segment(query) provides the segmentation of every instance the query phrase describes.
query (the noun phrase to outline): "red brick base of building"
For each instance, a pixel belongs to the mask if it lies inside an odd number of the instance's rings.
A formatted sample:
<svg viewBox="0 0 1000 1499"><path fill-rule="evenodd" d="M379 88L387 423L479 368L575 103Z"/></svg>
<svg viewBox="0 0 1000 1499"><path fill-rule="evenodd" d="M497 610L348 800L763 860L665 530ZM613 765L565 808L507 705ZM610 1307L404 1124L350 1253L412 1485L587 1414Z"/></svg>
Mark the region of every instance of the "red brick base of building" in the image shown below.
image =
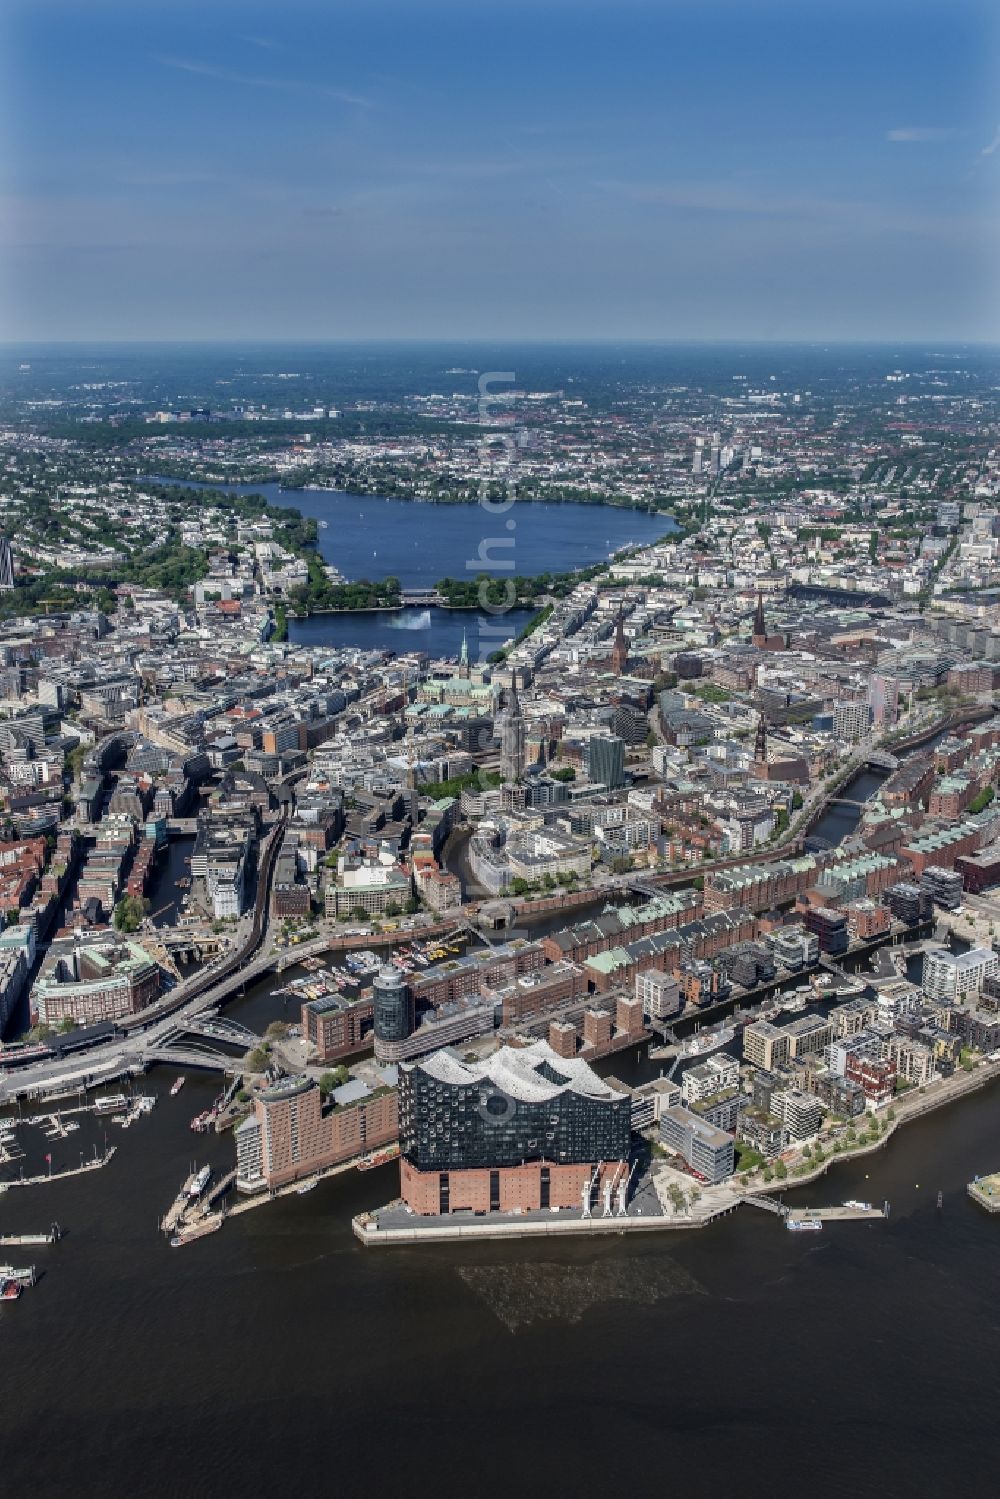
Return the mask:
<svg viewBox="0 0 1000 1499"><path fill-rule="evenodd" d="M584 1188L594 1175L595 1163L564 1165L541 1161L525 1163L514 1167L461 1169L444 1172L419 1170L404 1158L400 1158L401 1196L411 1211L424 1216L440 1216L443 1212L470 1211L475 1214L486 1214L492 1211L508 1213L554 1208L580 1208ZM599 1187L594 1200L599 1201L605 1177L612 1178L620 1163L601 1163L599 1170Z"/></svg>

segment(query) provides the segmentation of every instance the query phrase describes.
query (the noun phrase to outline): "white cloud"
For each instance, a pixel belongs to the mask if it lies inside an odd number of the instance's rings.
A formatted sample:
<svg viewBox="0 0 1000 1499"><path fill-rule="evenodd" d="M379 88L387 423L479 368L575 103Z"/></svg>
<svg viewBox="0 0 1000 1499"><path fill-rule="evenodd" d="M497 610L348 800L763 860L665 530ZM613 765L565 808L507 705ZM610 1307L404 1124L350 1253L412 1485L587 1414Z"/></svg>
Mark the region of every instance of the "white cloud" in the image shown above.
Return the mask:
<svg viewBox="0 0 1000 1499"><path fill-rule="evenodd" d="M918 143L943 141L955 138L960 132L950 127L931 127L911 126L893 128L886 132L886 139L891 142L902 143Z"/></svg>
<svg viewBox="0 0 1000 1499"><path fill-rule="evenodd" d="M165 67L196 75L249 87L310 92L342 102L368 108L370 100L342 89L313 84L306 80L248 75L196 61L169 56L160 56L157 60Z"/></svg>
<svg viewBox="0 0 1000 1499"><path fill-rule="evenodd" d="M981 151L981 156L993 156L1000 148L1000 127L998 127L992 139Z"/></svg>

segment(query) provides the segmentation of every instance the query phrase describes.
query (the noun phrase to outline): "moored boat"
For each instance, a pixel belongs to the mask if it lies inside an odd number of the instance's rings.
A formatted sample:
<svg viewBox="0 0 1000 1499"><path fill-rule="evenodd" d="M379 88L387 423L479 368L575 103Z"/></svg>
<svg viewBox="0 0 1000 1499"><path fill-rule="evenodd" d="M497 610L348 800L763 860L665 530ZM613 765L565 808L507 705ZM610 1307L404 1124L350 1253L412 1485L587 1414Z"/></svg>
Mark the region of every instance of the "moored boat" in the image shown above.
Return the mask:
<svg viewBox="0 0 1000 1499"><path fill-rule="evenodd" d="M188 1189L188 1196L192 1199L198 1198L202 1193L207 1185L211 1175L211 1167L207 1164L197 1172Z"/></svg>

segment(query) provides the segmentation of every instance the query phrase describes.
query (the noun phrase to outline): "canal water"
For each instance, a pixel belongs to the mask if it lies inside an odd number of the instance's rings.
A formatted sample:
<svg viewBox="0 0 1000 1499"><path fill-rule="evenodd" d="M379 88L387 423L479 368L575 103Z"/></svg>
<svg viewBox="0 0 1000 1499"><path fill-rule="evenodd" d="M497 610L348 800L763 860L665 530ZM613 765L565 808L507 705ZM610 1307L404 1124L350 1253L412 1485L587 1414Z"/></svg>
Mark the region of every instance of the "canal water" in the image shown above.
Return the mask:
<svg viewBox="0 0 1000 1499"><path fill-rule="evenodd" d="M190 880L190 858L195 841L193 837L185 836L170 839L165 849L161 852L147 892L151 917L156 927L174 925L182 912L182 903L188 887L178 885L178 880Z"/></svg>

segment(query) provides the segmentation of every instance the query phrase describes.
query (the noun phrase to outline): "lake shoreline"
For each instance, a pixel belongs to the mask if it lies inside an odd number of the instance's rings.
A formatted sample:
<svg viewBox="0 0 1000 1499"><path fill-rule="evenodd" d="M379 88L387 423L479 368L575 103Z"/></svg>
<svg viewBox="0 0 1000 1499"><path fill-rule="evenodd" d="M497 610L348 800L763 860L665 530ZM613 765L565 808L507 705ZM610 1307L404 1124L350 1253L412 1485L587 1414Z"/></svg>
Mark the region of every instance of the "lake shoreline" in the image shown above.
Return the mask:
<svg viewBox="0 0 1000 1499"><path fill-rule="evenodd" d="M274 486L282 494L320 493L368 499L387 499L405 503L438 507L480 506L482 500L472 497L451 499L358 489L347 490L315 482L289 486L277 476L259 479L228 478L224 479L194 479L158 474L144 476L152 481L199 488L215 489L224 492L235 487L248 494L257 492L255 486ZM610 498L587 500L578 496L514 495L511 503L553 505L573 504L598 509L628 510L654 517L662 516L680 529L684 524L672 509L662 510L644 503ZM504 501L490 501L494 504Z"/></svg>
<svg viewBox="0 0 1000 1499"><path fill-rule="evenodd" d="M296 619L300 620L324 615L379 614L390 614L403 612L412 609L438 609L450 612L490 613L489 609L477 602L465 604L448 604L443 602L430 604L416 604L403 602L397 605L367 606L356 608L316 608L301 612L292 610L286 610L288 620ZM506 612L530 610L534 607L530 604L518 601L496 612L492 617L500 619ZM542 604L532 612L540 612L546 606Z"/></svg>

